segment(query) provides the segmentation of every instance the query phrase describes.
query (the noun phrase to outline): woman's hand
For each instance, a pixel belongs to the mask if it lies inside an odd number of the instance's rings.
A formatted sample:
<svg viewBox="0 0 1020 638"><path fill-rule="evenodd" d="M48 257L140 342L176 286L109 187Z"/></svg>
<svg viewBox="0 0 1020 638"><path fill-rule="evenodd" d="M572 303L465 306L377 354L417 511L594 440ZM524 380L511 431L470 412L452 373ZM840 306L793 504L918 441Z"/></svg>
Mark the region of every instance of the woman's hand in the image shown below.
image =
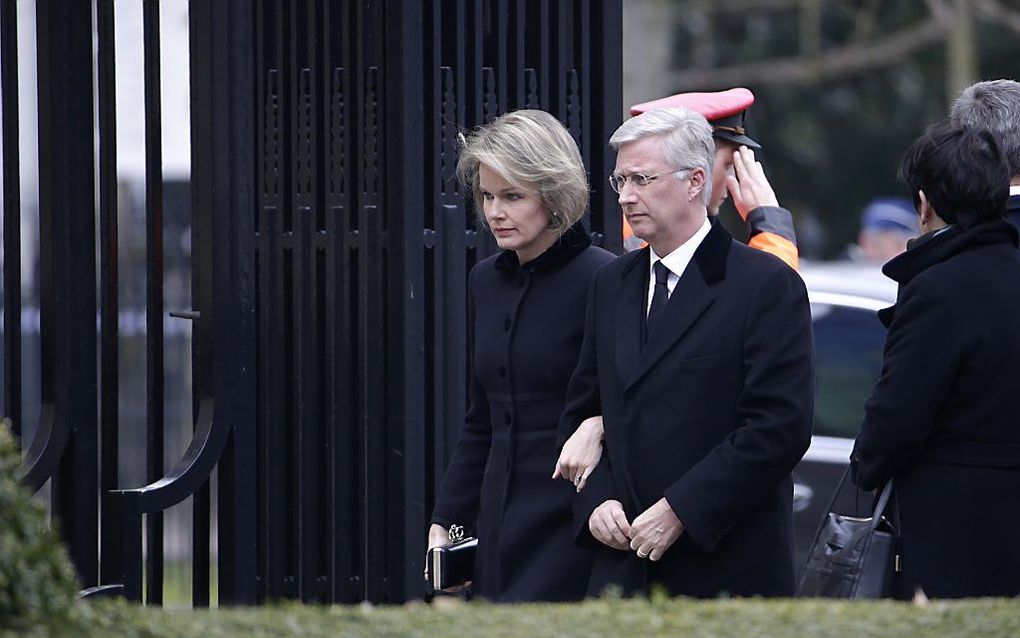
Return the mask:
<svg viewBox="0 0 1020 638"><path fill-rule="evenodd" d="M558 460L552 478L562 478L574 484L578 493L583 489L589 476L597 466L602 456L604 431L602 415L585 419L564 445Z"/></svg>
<svg viewBox="0 0 1020 638"><path fill-rule="evenodd" d="M445 545L450 544L448 529L438 524L431 524L428 535L428 545L427 550L431 550L432 548Z"/></svg>
<svg viewBox="0 0 1020 638"><path fill-rule="evenodd" d="M435 547L444 546L450 544L448 529L438 524L432 524L429 529L428 538L427 555L429 550ZM471 585L471 581L465 582L467 583L441 590L448 593L457 593L465 590ZM426 558L424 576L425 580L430 580L428 570L428 561Z"/></svg>

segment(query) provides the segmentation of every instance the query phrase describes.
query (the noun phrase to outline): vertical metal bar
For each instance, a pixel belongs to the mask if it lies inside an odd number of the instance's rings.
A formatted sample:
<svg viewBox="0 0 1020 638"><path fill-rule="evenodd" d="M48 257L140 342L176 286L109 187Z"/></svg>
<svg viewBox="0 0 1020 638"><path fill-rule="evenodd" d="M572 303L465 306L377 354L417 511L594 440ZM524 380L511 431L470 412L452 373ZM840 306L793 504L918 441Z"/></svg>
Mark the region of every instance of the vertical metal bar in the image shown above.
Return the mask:
<svg viewBox="0 0 1020 638"><path fill-rule="evenodd" d="M591 205L593 219L602 221L594 226L603 233L603 247L617 253L622 252L622 219L615 195L608 186L607 179L615 164L615 155L605 142L621 122L623 110L622 95L622 23L623 13L622 0L604 0L593 5L592 16L591 66L598 71L591 76L589 92L592 96L591 109L588 115L595 141L591 146L589 168L593 191Z"/></svg>
<svg viewBox="0 0 1020 638"><path fill-rule="evenodd" d="M569 128L570 114L568 108L568 103L570 96L569 89L570 83L568 77L573 65L571 39L576 36L573 32L571 1L556 2L551 17L554 25L554 32L562 35L556 38L554 63L549 71L553 89L554 101L550 104L555 107L554 114Z"/></svg>
<svg viewBox="0 0 1020 638"><path fill-rule="evenodd" d="M256 124L254 108L255 74L255 8L247 0L217 0L210 3L212 42L211 68L213 148L218 150L213 157L212 181L216 185L213 202L212 241L217 250L212 271L216 315L214 343L220 356L215 357L216 419L229 422L232 432L219 467L219 604L254 604L257 592L257 487L256 427L256 307L257 291L255 215L257 211L255 149Z"/></svg>
<svg viewBox="0 0 1020 638"><path fill-rule="evenodd" d="M212 119L210 61L212 35L206 0L193 0L189 5L189 37L191 89L191 173L190 180L192 196L192 290L193 306L200 314L193 324L192 343L193 419L197 419L199 403L203 398L215 396L213 369L214 363L214 346L212 328L215 324L215 307L212 296L212 276L214 244L212 240L213 186L211 181L213 149L211 143L213 134ZM210 484L207 480L194 494L192 502L192 603L195 608L208 607L210 602L210 560L211 506Z"/></svg>
<svg viewBox="0 0 1020 638"><path fill-rule="evenodd" d="M258 211L255 225L257 230L258 316L258 422L256 431L259 462L259 517L263 522L258 531L258 572L260 579L258 594L260 601L280 596L276 588L279 579L274 572L276 543L272 542L275 527L272 515L275 506L271 498L270 481L274 467L271 457L274 445L271 439L276 413L274 405L276 383L273 377L278 366L269 365L268 361L278 361L270 347L274 312L279 304L268 302L272 297L272 280L278 270L275 266L275 221L281 183L280 126L279 70L276 64L274 44L280 38L274 37L281 22L275 13L279 5L271 0L261 0L256 6L256 32L262 35L256 41L256 94L258 99L256 148L258 155Z"/></svg>
<svg viewBox="0 0 1020 638"><path fill-rule="evenodd" d="M324 358L321 369L324 387L323 405L324 443L327 453L324 477L326 539L324 555L330 602L338 602L343 594L339 564L343 551L340 544L345 536L338 527L342 520L337 520L338 482L337 446L344 444L337 436L337 400L339 391L337 363L340 331L336 320L339 308L343 307L338 275L337 243L342 227L342 197L345 191L344 184L345 98L343 61L337 45L345 41L338 31L345 23L342 10L334 12L330 3L324 3L318 34L323 42L320 59L320 74L323 87L320 111L323 123L320 143L325 160L324 189L325 198L323 203L325 218L324 241L324 292L322 302L324 317L321 348Z"/></svg>
<svg viewBox="0 0 1020 638"><path fill-rule="evenodd" d="M366 71L364 102L365 118L362 133L364 173L362 183L362 200L360 214L358 256L359 261L358 298L360 332L358 336L358 359L361 370L360 395L360 423L364 439L364 457L365 489L362 506L365 523L365 571L366 599L371 602L383 602L386 592L386 508L378 506L386 497L384 476L386 459L385 436L385 384L386 342L384 305L382 292L388 284L382 247L383 215L380 187L385 158L380 150L383 143L382 118L383 87L380 67L372 65ZM372 27L382 28L382 15L371 14Z"/></svg>
<svg viewBox="0 0 1020 638"><path fill-rule="evenodd" d="M385 210L388 217L388 281L386 286L389 330L386 336L390 343L386 376L389 391L387 417L387 482L391 496L399 490L399 498L389 498L388 578L388 602L397 602L421 596L422 553L421 546L426 523L424 478L426 453L424 431L426 424L421 409L425 399L424 320L424 248L422 243L424 212L417 202L426 201L423 172L416 167L426 162L423 123L426 116L424 104L424 45L423 36L424 10L421 2L404 2L397 5L398 15L386 20L387 51L392 57L389 66L393 71L386 79L386 95L403 97L386 100L385 114L388 125L385 153L392 161L387 163ZM455 100L451 117L456 118Z"/></svg>
<svg viewBox="0 0 1020 638"><path fill-rule="evenodd" d="M3 277L4 340L3 347L3 398L2 415L10 419L13 433L19 442L22 433L21 334L21 245L20 241L21 225L18 92L17 19L16 0L0 0L0 89L2 93L3 179L3 252L4 256Z"/></svg>
<svg viewBox="0 0 1020 638"><path fill-rule="evenodd" d="M331 450L329 476L330 503L329 507L330 539L327 552L332 582L331 598L334 602L349 603L362 599L363 585L357 577L359 572L360 538L356 495L358 491L355 405L355 351L351 339L353 296L351 257L353 251L351 235L356 210L352 203L358 164L353 151L356 141L358 111L352 86L352 53L357 45L354 3L344 3L332 11L333 5L326 5L323 23L325 31L323 36L328 63L324 64L324 72L329 73L330 87L328 141L330 156L327 195L327 259L326 344L330 357L326 385L329 396L329 443Z"/></svg>
<svg viewBox="0 0 1020 638"><path fill-rule="evenodd" d="M496 79L497 113L501 114L509 111L513 93L513 79L510 64L510 44L508 40L510 13L510 0L491 0L495 6L494 22L495 34L494 40L495 46L494 59L488 64L494 69Z"/></svg>
<svg viewBox="0 0 1020 638"><path fill-rule="evenodd" d="M538 74L539 84L539 98L540 108L547 111L551 110L550 95L550 81L552 38L551 33L549 0L537 0L538 4L537 13L539 17L537 21L538 39L538 61L535 66ZM587 39L590 34L584 33L580 36ZM557 39L561 36L561 32L557 32Z"/></svg>
<svg viewBox="0 0 1020 638"><path fill-rule="evenodd" d="M299 595L303 601L323 600L318 577L321 564L320 487L317 479L322 454L319 384L317 329L316 324L317 307L315 265L317 261L313 235L318 229L319 205L318 172L322 165L316 152L318 146L317 75L317 19L314 0L292 3L292 28L290 36L293 110L294 114L293 191L294 230L292 284L291 290L293 331L290 336L293 356L294 401L293 405L294 473L290 478L295 515L292 520L298 559L295 564Z"/></svg>
<svg viewBox="0 0 1020 638"><path fill-rule="evenodd" d="M124 594L128 601L142 602L142 574L143 551L142 544L142 516L140 508L140 499L138 493L120 492L111 496L110 501L114 516L118 523L116 527L109 531L120 547L121 557L120 563L121 573L116 580L124 586Z"/></svg>
<svg viewBox="0 0 1020 638"><path fill-rule="evenodd" d="M444 318L438 310L442 291L439 272L442 267L442 253L436 247L436 238L441 232L442 216L439 212L445 183L443 178L446 159L440 154L443 125L442 99L446 93L442 86L444 72L452 75L452 71L443 63L453 63L463 70L460 57L452 61L447 59L444 38L444 2L434 2L427 17L425 34L427 38L424 48L427 61L426 72L431 80L424 85L426 105L425 121L428 138L428 152L431 157L438 156L439 160L431 162L431 170L427 175L426 189L431 196L425 214L423 237L425 244L423 269L425 277L424 299L426 306L423 328L426 336L424 344L426 363L432 369L426 379L424 410L427 445L432 452L426 471L426 506L430 512L433 507L438 480L445 466L445 450L443 444L444 402L443 379L439 372L437 354L443 346L439 328Z"/></svg>
<svg viewBox="0 0 1020 638"><path fill-rule="evenodd" d="M146 340L147 436L146 440L147 476L149 484L163 477L164 429L164 336L163 325L164 305L163 282L164 261L163 244L163 209L160 82L159 0L143 0L145 147L146 270ZM157 512L148 515L146 523L146 599L149 604L161 604L163 581L163 513Z"/></svg>
<svg viewBox="0 0 1020 638"><path fill-rule="evenodd" d="M581 121L578 144L586 166L590 166L591 128L591 80L592 76L589 33L591 32L590 6L589 2L574 2L575 15L574 44L574 62L573 66L578 75L580 87L580 93L578 97L578 105Z"/></svg>
<svg viewBox="0 0 1020 638"><path fill-rule="evenodd" d="M98 54L97 87L98 97L100 245L100 313L101 321L100 344L101 386L100 409L101 449L100 486L102 492L101 547L101 583L110 585L120 573L120 548L115 543L115 536L104 532L118 525L107 497L110 491L118 489L119 431L118 256L118 184L116 142L115 38L113 0L96 0Z"/></svg>
<svg viewBox="0 0 1020 638"><path fill-rule="evenodd" d="M60 522L83 587L98 585L98 548L97 395L95 210L93 78L92 60L93 52L92 10L91 3L63 3L41 0L36 4L39 77L39 129L41 265L43 292L42 309L43 393L44 411L52 404L56 429L71 433L52 485L54 515Z"/></svg>
<svg viewBox="0 0 1020 638"><path fill-rule="evenodd" d="M273 0L265 10L272 17L259 29L263 36L264 89L266 128L260 139L266 146L263 162L265 179L259 237L262 249L259 262L263 283L260 289L260 353L265 353L264 390L260 395L265 446L263 455L264 515L267 542L263 554L267 569L267 595L274 599L297 596L295 559L298 549L294 533L296 514L295 500L290 492L292 457L294 383L290 342L290 321L293 305L290 298L293 248L292 209L288 196L292 189L294 171L290 161L293 151L291 126L294 100L290 96L294 78L289 63L291 57L288 38L292 25L289 3Z"/></svg>
<svg viewBox="0 0 1020 638"><path fill-rule="evenodd" d="M509 29L513 36L512 41L507 42L508 49L509 78L511 94L508 105L507 110L525 108L527 104L525 84L525 71L528 48L528 37L533 29L530 29L529 18L526 11L526 0L510 0L508 19L513 26Z"/></svg>

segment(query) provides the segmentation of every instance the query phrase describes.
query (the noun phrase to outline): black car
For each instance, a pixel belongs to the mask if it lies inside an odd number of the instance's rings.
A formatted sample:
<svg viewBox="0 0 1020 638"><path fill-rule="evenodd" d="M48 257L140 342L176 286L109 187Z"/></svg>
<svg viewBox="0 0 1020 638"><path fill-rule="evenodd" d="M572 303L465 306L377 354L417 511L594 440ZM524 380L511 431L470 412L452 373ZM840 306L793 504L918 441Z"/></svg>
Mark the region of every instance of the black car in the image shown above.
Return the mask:
<svg viewBox="0 0 1020 638"><path fill-rule="evenodd" d="M801 273L807 285L811 304L816 352L816 387L814 427L810 448L795 470L794 507L795 553L798 569L803 566L820 521L826 514L835 489L847 467L853 443L863 418L864 406L881 371L882 353L886 330L877 317L876 310L892 305L895 301L896 284L881 274L877 267L845 262L804 264ZM871 496L847 484L835 508L845 514L870 516Z"/></svg>

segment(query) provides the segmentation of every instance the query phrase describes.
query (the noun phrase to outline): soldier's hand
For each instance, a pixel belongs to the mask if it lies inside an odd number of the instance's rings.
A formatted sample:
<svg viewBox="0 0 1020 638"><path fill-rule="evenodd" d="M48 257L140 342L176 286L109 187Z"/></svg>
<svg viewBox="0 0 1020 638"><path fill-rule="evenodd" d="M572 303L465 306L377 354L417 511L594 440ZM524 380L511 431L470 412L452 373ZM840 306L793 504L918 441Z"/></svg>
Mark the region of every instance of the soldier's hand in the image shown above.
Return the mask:
<svg viewBox="0 0 1020 638"><path fill-rule="evenodd" d="M753 151L744 146L733 152L733 159L735 175L727 177L726 185L737 211L745 221L750 213L756 208L763 206L778 206L778 200L764 173L761 163L755 160Z"/></svg>

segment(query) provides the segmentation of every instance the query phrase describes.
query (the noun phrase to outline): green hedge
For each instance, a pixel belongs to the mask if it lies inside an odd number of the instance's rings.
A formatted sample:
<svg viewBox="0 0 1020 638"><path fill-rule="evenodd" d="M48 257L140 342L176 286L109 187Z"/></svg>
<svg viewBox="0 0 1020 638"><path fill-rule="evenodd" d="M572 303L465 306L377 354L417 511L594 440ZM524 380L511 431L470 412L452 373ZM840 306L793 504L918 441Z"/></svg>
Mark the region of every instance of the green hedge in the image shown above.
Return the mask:
<svg viewBox="0 0 1020 638"><path fill-rule="evenodd" d="M57 533L50 528L44 507L31 499L31 495L18 484L15 473L21 462L21 456L9 431L7 422L0 419L0 629L19 630L44 622L53 627L70 620L69 616L78 589L73 570Z"/></svg>
<svg viewBox="0 0 1020 638"><path fill-rule="evenodd" d="M539 605L495 606L471 603L436 606L413 604L401 607L327 607L292 605L259 608L200 611L147 609L121 602L101 601L81 604L77 618L79 635L142 638L197 636L216 638L234 637L293 636L333 638L340 636L414 636L450 638L521 636L591 637L600 636L697 636L863 638L872 636L979 637L1020 635L1020 602L1007 600L933 602L923 606L890 602L865 602L726 600L700 602L685 600L636 601L604 600L572 605ZM65 635L66 629L55 629L48 634L45 627L37 627L37 635Z"/></svg>

